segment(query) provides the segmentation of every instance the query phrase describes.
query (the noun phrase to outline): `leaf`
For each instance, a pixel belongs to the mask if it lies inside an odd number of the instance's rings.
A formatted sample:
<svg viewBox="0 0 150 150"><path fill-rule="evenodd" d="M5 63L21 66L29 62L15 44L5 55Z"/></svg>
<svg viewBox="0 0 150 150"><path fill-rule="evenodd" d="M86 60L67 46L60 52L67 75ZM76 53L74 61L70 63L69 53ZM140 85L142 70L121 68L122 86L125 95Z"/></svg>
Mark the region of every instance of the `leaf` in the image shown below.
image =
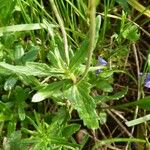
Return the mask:
<svg viewBox="0 0 150 150"><path fill-rule="evenodd" d="M79 145L77 144L71 143L66 140L67 139L56 137L58 138L54 137L51 139L51 143L57 145L63 146L67 148L68 149L70 149L74 150L79 148Z"/></svg>
<svg viewBox="0 0 150 150"><path fill-rule="evenodd" d="M55 82L48 85L43 88L32 97L32 102L39 102L45 100L45 99L50 97L54 95L52 94L55 94L55 92L61 89L65 83L66 82L62 80L62 81Z"/></svg>
<svg viewBox="0 0 150 150"><path fill-rule="evenodd" d="M102 72L98 75L102 78L107 78L111 76L112 76L115 71L116 70L106 70Z"/></svg>
<svg viewBox="0 0 150 150"><path fill-rule="evenodd" d="M21 58L24 54L24 50L22 46L23 45L18 45L15 47L14 56L15 60L17 60Z"/></svg>
<svg viewBox="0 0 150 150"><path fill-rule="evenodd" d="M150 110L150 96L146 96L145 98L140 99L137 101L130 102L125 104L120 105L116 106L118 105L114 106L114 108L125 108L133 106L138 106L143 109Z"/></svg>
<svg viewBox="0 0 150 150"><path fill-rule="evenodd" d="M118 92L117 91L114 95L110 96L109 96L112 100L116 100L114 99L119 100L121 98L122 98L126 95L128 91L128 87L125 87L122 91Z"/></svg>
<svg viewBox="0 0 150 150"><path fill-rule="evenodd" d="M105 124L107 120L107 116L106 112L100 112L99 115L99 120L101 125Z"/></svg>
<svg viewBox="0 0 150 150"><path fill-rule="evenodd" d="M0 18L1 22L6 25L6 24L10 24L8 23L10 18L11 18L16 4L16 0L10 0L12 1L8 0L0 0L0 15L1 13Z"/></svg>
<svg viewBox="0 0 150 150"><path fill-rule="evenodd" d="M128 0L116 0L116 2L120 4L126 12L129 12L129 7L127 1Z"/></svg>
<svg viewBox="0 0 150 150"><path fill-rule="evenodd" d="M150 120L150 114L148 115L146 115L142 117L129 121L125 122L125 124L129 127L133 126L146 122Z"/></svg>
<svg viewBox="0 0 150 150"><path fill-rule="evenodd" d="M11 71L1 67L0 65L0 75L10 75L11 73Z"/></svg>
<svg viewBox="0 0 150 150"><path fill-rule="evenodd" d="M37 57L38 54L40 50L38 46L30 45L29 50L28 52L23 55L21 59L22 59L23 63L27 62L28 61L34 61Z"/></svg>
<svg viewBox="0 0 150 150"><path fill-rule="evenodd" d="M146 97L141 99L133 103L135 103L135 105L136 105L143 109L150 110L150 96L148 96Z"/></svg>
<svg viewBox="0 0 150 150"><path fill-rule="evenodd" d="M134 42L138 40L139 40L140 36L140 34L139 34L137 26L136 26L132 24L128 24L125 28L123 32L122 31L122 35L124 38Z"/></svg>
<svg viewBox="0 0 150 150"><path fill-rule="evenodd" d="M51 50L48 55L48 60L49 58L50 63L52 63L52 65L56 68L61 68L62 69L65 63L63 60L57 47L53 49L55 50L52 52Z"/></svg>
<svg viewBox="0 0 150 150"><path fill-rule="evenodd" d="M40 23L35 23L31 24L25 24L15 25L3 27L0 28L0 37L3 36L3 33L8 32L16 32L19 31L17 32L21 31L25 31L36 30L46 28L48 28L44 25L46 24Z"/></svg>
<svg viewBox="0 0 150 150"><path fill-rule="evenodd" d="M70 67L70 71L74 71L75 68L78 67L79 64L83 63L86 57L88 52L89 38L90 37L86 37L86 38L83 42L81 46L77 52L76 52L74 56L71 60L69 67ZM95 37L95 47L98 40L99 36L99 32L101 24L101 17L99 14L96 19L96 28L95 32L96 30Z"/></svg>
<svg viewBox="0 0 150 150"><path fill-rule="evenodd" d="M103 95L95 96L94 99L97 103L100 102L106 102L112 100L119 100L119 99L124 97L127 93L128 91L128 87L127 87L122 90L118 92L117 92L113 95L108 95L110 96L106 95Z"/></svg>
<svg viewBox="0 0 150 150"><path fill-rule="evenodd" d="M15 85L17 81L17 78L12 76L10 77L6 80L6 81L4 85L4 89L5 91L9 91L12 90Z"/></svg>
<svg viewBox="0 0 150 150"><path fill-rule="evenodd" d="M65 93L66 96L68 100L70 100L71 103L73 108L77 110L81 119L83 119L84 125L85 125L89 128L95 129L99 127L98 118L98 116L96 112L96 104L94 102L93 98L89 95L90 89L89 90L90 86L88 83L84 82L81 83L77 85L72 85Z"/></svg>
<svg viewBox="0 0 150 150"><path fill-rule="evenodd" d="M9 144L12 150L19 149L20 149L21 143L20 144L21 136L21 132L20 131L16 131L12 133L8 139L8 143L6 145L8 144ZM4 146L5 146L5 145L4 145Z"/></svg>
<svg viewBox="0 0 150 150"><path fill-rule="evenodd" d="M109 82L105 80L98 80L98 82L96 82L96 87L97 87L105 92L112 92L113 90L113 88Z"/></svg>
<svg viewBox="0 0 150 150"><path fill-rule="evenodd" d="M17 66L12 65L2 62L0 62L0 66L13 72L14 73L21 74L29 76L29 75L38 76L61 76L63 75L63 71L61 70L59 70L55 68L51 68L47 65L43 63L30 62L26 63L26 66L19 66L15 65Z"/></svg>
<svg viewBox="0 0 150 150"><path fill-rule="evenodd" d="M72 124L70 125L69 125L63 129L63 133L62 131L63 136L67 137L65 138L70 138L74 133L80 129L80 125L78 124Z"/></svg>
<svg viewBox="0 0 150 150"><path fill-rule="evenodd" d="M25 109L24 111L25 105L25 101L27 97L27 95L25 94L27 94L20 86L16 86L15 91L15 98L17 103L18 109L18 113L20 120L24 120L25 118Z"/></svg>
<svg viewBox="0 0 150 150"><path fill-rule="evenodd" d="M53 128L53 132L55 133L54 129L55 130L59 130L57 129L61 127L59 126L66 126L67 123L70 119L71 118L69 113L66 107L61 107L58 111L56 115L56 116L53 117L51 125Z"/></svg>

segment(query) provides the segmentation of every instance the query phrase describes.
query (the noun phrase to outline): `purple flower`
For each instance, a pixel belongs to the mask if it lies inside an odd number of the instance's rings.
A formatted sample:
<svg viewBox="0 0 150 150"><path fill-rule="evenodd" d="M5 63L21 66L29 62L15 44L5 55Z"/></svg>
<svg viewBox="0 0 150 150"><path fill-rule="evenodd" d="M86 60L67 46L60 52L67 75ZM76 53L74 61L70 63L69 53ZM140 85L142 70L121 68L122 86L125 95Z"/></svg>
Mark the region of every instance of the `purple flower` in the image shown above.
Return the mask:
<svg viewBox="0 0 150 150"><path fill-rule="evenodd" d="M150 73L147 73L145 77L144 84L145 87L150 88Z"/></svg>
<svg viewBox="0 0 150 150"><path fill-rule="evenodd" d="M106 66L107 64L107 62L100 56L99 55L98 60L97 66L101 65L102 66ZM98 69L97 71L96 69L96 75L98 75L101 71L102 73L102 69Z"/></svg>
<svg viewBox="0 0 150 150"><path fill-rule="evenodd" d="M140 73L140 76L143 76L144 80L144 85L145 87L150 88L150 73Z"/></svg>

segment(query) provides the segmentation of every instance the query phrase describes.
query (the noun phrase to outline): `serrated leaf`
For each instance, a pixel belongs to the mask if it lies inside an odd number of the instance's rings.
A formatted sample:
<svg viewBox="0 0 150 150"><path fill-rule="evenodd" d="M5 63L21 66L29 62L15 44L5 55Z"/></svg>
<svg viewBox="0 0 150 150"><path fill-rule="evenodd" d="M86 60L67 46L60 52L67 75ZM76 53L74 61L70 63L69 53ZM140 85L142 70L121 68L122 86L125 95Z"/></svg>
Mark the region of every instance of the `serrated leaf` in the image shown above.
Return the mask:
<svg viewBox="0 0 150 150"><path fill-rule="evenodd" d="M99 127L98 118L98 116L96 112L96 105L93 99L89 94L90 90L90 85L88 83L84 82L77 85L73 85L65 92L66 96L71 103L73 108L77 110L81 119L83 119L84 125L85 125L89 128L95 129Z"/></svg>
<svg viewBox="0 0 150 150"><path fill-rule="evenodd" d="M52 94L55 94L55 92L60 90L63 86L65 82L65 81L62 80L62 81L55 82L48 85L43 88L32 97L32 102L39 102L45 100L45 99L50 97L54 95Z"/></svg>
<svg viewBox="0 0 150 150"><path fill-rule="evenodd" d="M124 30L122 34L122 35L124 38L134 42L138 40L139 40L140 36L137 26L130 24L124 29Z"/></svg>
<svg viewBox="0 0 150 150"><path fill-rule="evenodd" d="M70 66L69 66L71 71L74 71L75 68L78 67L79 64L83 63L86 57L88 52L89 38L90 37L86 37L86 38L83 42L81 46L78 51L77 51L72 59L71 58ZM95 47L98 40L99 36L99 32L101 24L101 17L99 14L96 19L96 28L95 32L96 30L95 37Z"/></svg>
<svg viewBox="0 0 150 150"><path fill-rule="evenodd" d="M29 76L29 75L38 76L62 76L64 72L62 70L54 68L52 68L47 65L43 63L30 62L26 63L26 66L19 66L15 65L17 66L12 65L2 62L0 62L0 66L13 72L14 73L21 74Z"/></svg>

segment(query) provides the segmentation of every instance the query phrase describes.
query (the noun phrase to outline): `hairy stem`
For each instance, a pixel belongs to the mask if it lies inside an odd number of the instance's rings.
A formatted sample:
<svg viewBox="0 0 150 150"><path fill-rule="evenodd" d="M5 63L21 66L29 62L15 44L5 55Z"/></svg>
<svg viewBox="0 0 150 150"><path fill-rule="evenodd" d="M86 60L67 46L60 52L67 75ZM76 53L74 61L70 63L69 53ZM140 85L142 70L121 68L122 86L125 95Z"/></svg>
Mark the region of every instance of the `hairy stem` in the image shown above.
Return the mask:
<svg viewBox="0 0 150 150"><path fill-rule="evenodd" d="M81 82L86 76L89 70L92 59L92 56L94 48L95 32L95 19L96 5L95 0L89 0L89 10L90 24L89 35L90 41L89 39L88 54L88 59L86 65L85 71L84 71L83 75L77 83Z"/></svg>
<svg viewBox="0 0 150 150"><path fill-rule="evenodd" d="M67 65L69 65L69 54L68 45L67 36L64 25L63 20L60 15L58 11L54 2L54 0L49 0L49 2L50 2L55 15L60 26L60 30L61 29L64 41L64 47L65 51L66 61Z"/></svg>

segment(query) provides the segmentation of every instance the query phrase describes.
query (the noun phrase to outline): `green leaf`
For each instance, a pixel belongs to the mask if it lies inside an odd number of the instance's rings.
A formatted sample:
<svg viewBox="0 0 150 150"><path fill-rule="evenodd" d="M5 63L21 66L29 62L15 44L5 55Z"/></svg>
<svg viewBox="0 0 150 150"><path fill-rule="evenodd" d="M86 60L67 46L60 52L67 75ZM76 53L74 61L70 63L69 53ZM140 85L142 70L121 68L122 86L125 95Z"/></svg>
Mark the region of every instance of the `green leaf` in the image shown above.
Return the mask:
<svg viewBox="0 0 150 150"><path fill-rule="evenodd" d="M83 63L87 55L88 51L87 48L88 50L89 41L89 37L86 37L86 38L83 42L81 46L77 52L76 52L74 56L71 60L70 64L69 68L70 66L70 71L74 71L75 68L76 70L76 66L77 68L79 64ZM96 30L95 37L95 47L98 40L99 36L99 32L101 24L101 17L99 14L96 19L96 28L95 32Z"/></svg>
<svg viewBox="0 0 150 150"><path fill-rule="evenodd" d="M102 72L98 75L102 78L107 78L111 76L112 76L115 71L116 70L106 70Z"/></svg>
<svg viewBox="0 0 150 150"><path fill-rule="evenodd" d="M1 67L0 65L0 75L10 75L11 73L11 71Z"/></svg>
<svg viewBox="0 0 150 150"><path fill-rule="evenodd" d="M10 17L11 18L16 4L16 0L10 0L12 1L8 0L0 0L0 15L1 13L0 18L1 22L6 25L6 24L10 24L8 22L10 21Z"/></svg>
<svg viewBox="0 0 150 150"><path fill-rule="evenodd" d="M72 125L68 125L68 126L64 128L62 133L64 137L69 138L77 131L80 129L80 125L78 124L70 124Z"/></svg>
<svg viewBox="0 0 150 150"><path fill-rule="evenodd" d="M27 93L19 86L18 85L15 89L15 96L17 103L18 109L18 113L20 120L24 120L25 118L25 109L24 111L25 105L25 101L27 97Z"/></svg>
<svg viewBox="0 0 150 150"><path fill-rule="evenodd" d="M139 34L137 26L136 26L132 24L128 24L125 28L122 34L122 35L124 38L134 42L138 40L139 40L140 36L140 34Z"/></svg>
<svg viewBox="0 0 150 150"><path fill-rule="evenodd" d="M28 52L24 54L24 57L23 55L21 59L25 64L25 62L30 61L34 61L37 57L38 54L40 50L37 46L32 46L32 47Z"/></svg>
<svg viewBox="0 0 150 150"><path fill-rule="evenodd" d="M135 101L128 103L116 106L113 107L115 108L125 108L133 106L138 106L143 109L150 110L150 96L146 96L145 98L140 99L137 101Z"/></svg>
<svg viewBox="0 0 150 150"><path fill-rule="evenodd" d="M21 74L29 76L29 75L38 76L62 76L64 72L62 70L54 68L51 68L47 65L43 63L30 62L26 63L26 66L19 66L15 65L17 66L12 65L2 62L0 62L0 66L13 72L14 73Z"/></svg>
<svg viewBox="0 0 150 150"><path fill-rule="evenodd" d="M107 116L106 112L100 112L99 115L99 121L101 125L105 124L107 120Z"/></svg>
<svg viewBox="0 0 150 150"><path fill-rule="evenodd" d="M108 97L110 97L110 99L115 100L115 99L118 100L121 98L122 98L126 95L128 91L128 87L126 87L121 91L117 92L113 95Z"/></svg>
<svg viewBox="0 0 150 150"><path fill-rule="evenodd" d="M127 13L129 11L129 7L127 1L128 0L116 0L116 2L120 4Z"/></svg>
<svg viewBox="0 0 150 150"><path fill-rule="evenodd" d="M34 76L29 75L31 76L22 75L20 76L19 77L19 78L22 82L23 84L32 86L36 86L37 87L41 85L40 81Z"/></svg>
<svg viewBox="0 0 150 150"><path fill-rule="evenodd" d="M136 105L143 109L150 110L150 96L148 96L146 97L141 99L136 102L135 101L135 105Z"/></svg>
<svg viewBox="0 0 150 150"><path fill-rule="evenodd" d="M10 77L6 80L6 81L4 85L4 89L5 91L9 91L12 90L15 85L17 81L17 78L12 76Z"/></svg>
<svg viewBox="0 0 150 150"><path fill-rule="evenodd" d="M96 87L97 87L105 92L112 92L113 90L113 88L109 82L105 80L98 80L98 82L96 82Z"/></svg>
<svg viewBox="0 0 150 150"><path fill-rule="evenodd" d="M44 25L46 24L40 23L35 23L31 24L22 24L9 26L3 27L0 28L0 37L3 36L3 33L8 32L18 32L16 31L20 32L18 31L24 31L37 30L45 28L48 28ZM52 26L54 27L53 24Z"/></svg>
<svg viewBox="0 0 150 150"><path fill-rule="evenodd" d="M18 150L23 149L24 150L25 148L22 143L21 139L21 135L22 136L20 131L16 131L12 133L11 134L8 138L8 143L10 146L11 150Z"/></svg>
<svg viewBox="0 0 150 150"><path fill-rule="evenodd" d="M57 47L53 49L55 50L52 52L51 50L48 55L48 60L49 58L50 63L52 63L52 65L56 68L61 68L62 69L63 68L65 63L62 58L60 53Z"/></svg>
<svg viewBox="0 0 150 150"><path fill-rule="evenodd" d="M96 105L93 99L89 94L90 90L90 85L88 83L84 82L81 83L77 85L72 85L65 93L68 100L70 100L71 103L73 108L77 110L81 119L83 119L84 125L85 125L89 128L95 129L99 127L98 118L98 116L96 112Z"/></svg>
<svg viewBox="0 0 150 150"><path fill-rule="evenodd" d="M22 46L23 45L18 45L15 47L14 56L15 60L17 60L21 58L24 54L24 50Z"/></svg>
<svg viewBox="0 0 150 150"><path fill-rule="evenodd" d="M63 86L65 83L66 82L62 80L62 81L55 82L48 85L43 88L32 97L32 102L39 102L45 100L45 99L50 97L54 95L52 94L55 94L55 92L60 90Z"/></svg>
<svg viewBox="0 0 150 150"><path fill-rule="evenodd" d="M103 95L95 96L94 99L97 103L100 102L106 102L112 100L119 100L119 99L124 97L127 93L128 91L128 87L127 87L122 90L118 92L117 92L113 95L108 95L110 96L106 95Z"/></svg>
<svg viewBox="0 0 150 150"><path fill-rule="evenodd" d="M69 122L70 119L70 115L66 107L61 107L58 111L56 115L56 116L53 117L51 125L53 128L53 132L56 134L54 130L58 130L59 127L60 129L60 126L66 126L68 120Z"/></svg>

